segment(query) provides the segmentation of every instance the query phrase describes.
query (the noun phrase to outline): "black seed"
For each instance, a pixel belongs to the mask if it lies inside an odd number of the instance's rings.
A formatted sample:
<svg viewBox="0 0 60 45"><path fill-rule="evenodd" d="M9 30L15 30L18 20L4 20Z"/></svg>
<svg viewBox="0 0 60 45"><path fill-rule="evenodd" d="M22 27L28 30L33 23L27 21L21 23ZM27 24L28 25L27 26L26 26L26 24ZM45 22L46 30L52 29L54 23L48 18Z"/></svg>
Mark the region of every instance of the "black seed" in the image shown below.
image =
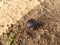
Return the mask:
<svg viewBox="0 0 60 45"><path fill-rule="evenodd" d="M26 25L27 29L30 29L28 30L33 29L37 29L38 28L40 24L34 19L31 19L27 21Z"/></svg>

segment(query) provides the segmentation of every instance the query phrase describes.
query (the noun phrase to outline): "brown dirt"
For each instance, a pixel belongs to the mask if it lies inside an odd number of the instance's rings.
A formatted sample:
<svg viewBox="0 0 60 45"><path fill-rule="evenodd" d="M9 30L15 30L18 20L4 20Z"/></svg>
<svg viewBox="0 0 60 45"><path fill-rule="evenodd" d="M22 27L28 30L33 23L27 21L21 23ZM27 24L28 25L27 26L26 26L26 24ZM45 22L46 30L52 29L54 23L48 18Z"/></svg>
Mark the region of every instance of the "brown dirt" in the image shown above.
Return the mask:
<svg viewBox="0 0 60 45"><path fill-rule="evenodd" d="M1 38L0 41L1 45L8 45L8 39L7 39L10 35L10 34L14 35L13 40L14 38L12 45L60 45L60 19L59 21L60 17L59 14L60 16L60 8L58 3L60 2L59 0L58 1L54 0L53 1L51 0L47 0L43 2L40 2L42 0L39 0L40 3L41 4L37 6L30 11L26 14L24 15L22 19L17 21L17 23L13 24L12 24L9 26L8 24L8 28L7 33L9 34L7 37L6 33L2 34L4 35L0 37ZM43 26L42 26L35 30L31 30L31 31L26 28L26 23L29 19L33 19L32 18L37 20L39 23L40 21L44 23Z"/></svg>

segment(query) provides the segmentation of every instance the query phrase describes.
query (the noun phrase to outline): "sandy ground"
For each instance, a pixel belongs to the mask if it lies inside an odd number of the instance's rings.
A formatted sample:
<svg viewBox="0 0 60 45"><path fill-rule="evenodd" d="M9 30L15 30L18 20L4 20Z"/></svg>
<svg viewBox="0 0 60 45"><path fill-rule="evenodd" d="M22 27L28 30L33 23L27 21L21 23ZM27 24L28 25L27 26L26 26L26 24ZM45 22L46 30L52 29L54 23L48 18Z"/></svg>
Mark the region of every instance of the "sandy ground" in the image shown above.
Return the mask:
<svg viewBox="0 0 60 45"><path fill-rule="evenodd" d="M1 31L0 35L2 35L3 32L6 32L7 28L8 30L7 25L10 25L12 23L16 23L16 21L21 20L23 16L27 13L32 9L38 5L39 5L39 2L36 0L28 1L30 0L4 0L0 1L0 33Z"/></svg>
<svg viewBox="0 0 60 45"><path fill-rule="evenodd" d="M3 34L0 38L0 44L3 45L9 45L7 44L11 41L7 41L10 40L11 37L10 37L12 34L13 38L10 44L11 45L60 45L60 0L26 0L22 1L22 0L19 2L18 0L16 1L17 0L11 1L13 0L10 1L6 0L8 1L1 4L7 3L6 4L7 6L4 5L3 9L1 6L2 10L0 11L1 15L0 13L1 17L0 19L2 20L2 22L0 21L1 22L1 26L3 26L1 28L8 31L3 31L7 33L3 33ZM43 26L42 26L35 30L31 30L31 31L26 28L26 22L30 19L36 19L39 23L40 21L43 22ZM1 19L1 18L5 17L6 18L7 16L7 19L3 20L5 19ZM21 8L18 9L18 7L21 5ZM2 25L3 23L5 26ZM22 12L20 12L21 9ZM20 5L18 5L19 3ZM8 9L7 7L8 5ZM16 7L16 11L15 9ZM5 7L7 8L4 8ZM10 11L12 12L9 12Z"/></svg>

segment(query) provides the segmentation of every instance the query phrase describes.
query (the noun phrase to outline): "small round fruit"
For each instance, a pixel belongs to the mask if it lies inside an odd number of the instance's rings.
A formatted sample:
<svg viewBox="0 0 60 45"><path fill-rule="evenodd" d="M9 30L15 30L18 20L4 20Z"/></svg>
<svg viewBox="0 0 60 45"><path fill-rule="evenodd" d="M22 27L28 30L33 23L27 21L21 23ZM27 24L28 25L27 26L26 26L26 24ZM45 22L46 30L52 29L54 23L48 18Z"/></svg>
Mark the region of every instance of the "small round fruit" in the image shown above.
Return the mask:
<svg viewBox="0 0 60 45"><path fill-rule="evenodd" d="M27 21L26 25L27 29L31 30L36 29L38 28L39 24L35 19L31 19Z"/></svg>

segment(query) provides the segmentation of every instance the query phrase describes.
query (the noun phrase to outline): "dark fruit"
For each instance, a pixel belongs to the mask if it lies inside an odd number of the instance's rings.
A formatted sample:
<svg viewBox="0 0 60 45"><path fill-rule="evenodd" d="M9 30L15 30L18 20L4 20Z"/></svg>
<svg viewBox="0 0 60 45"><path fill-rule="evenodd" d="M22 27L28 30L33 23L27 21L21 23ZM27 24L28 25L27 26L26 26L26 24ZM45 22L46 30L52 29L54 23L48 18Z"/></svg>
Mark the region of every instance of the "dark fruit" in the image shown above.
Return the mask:
<svg viewBox="0 0 60 45"><path fill-rule="evenodd" d="M31 30L36 29L38 28L40 24L34 19L31 19L27 21L26 25L27 29Z"/></svg>

